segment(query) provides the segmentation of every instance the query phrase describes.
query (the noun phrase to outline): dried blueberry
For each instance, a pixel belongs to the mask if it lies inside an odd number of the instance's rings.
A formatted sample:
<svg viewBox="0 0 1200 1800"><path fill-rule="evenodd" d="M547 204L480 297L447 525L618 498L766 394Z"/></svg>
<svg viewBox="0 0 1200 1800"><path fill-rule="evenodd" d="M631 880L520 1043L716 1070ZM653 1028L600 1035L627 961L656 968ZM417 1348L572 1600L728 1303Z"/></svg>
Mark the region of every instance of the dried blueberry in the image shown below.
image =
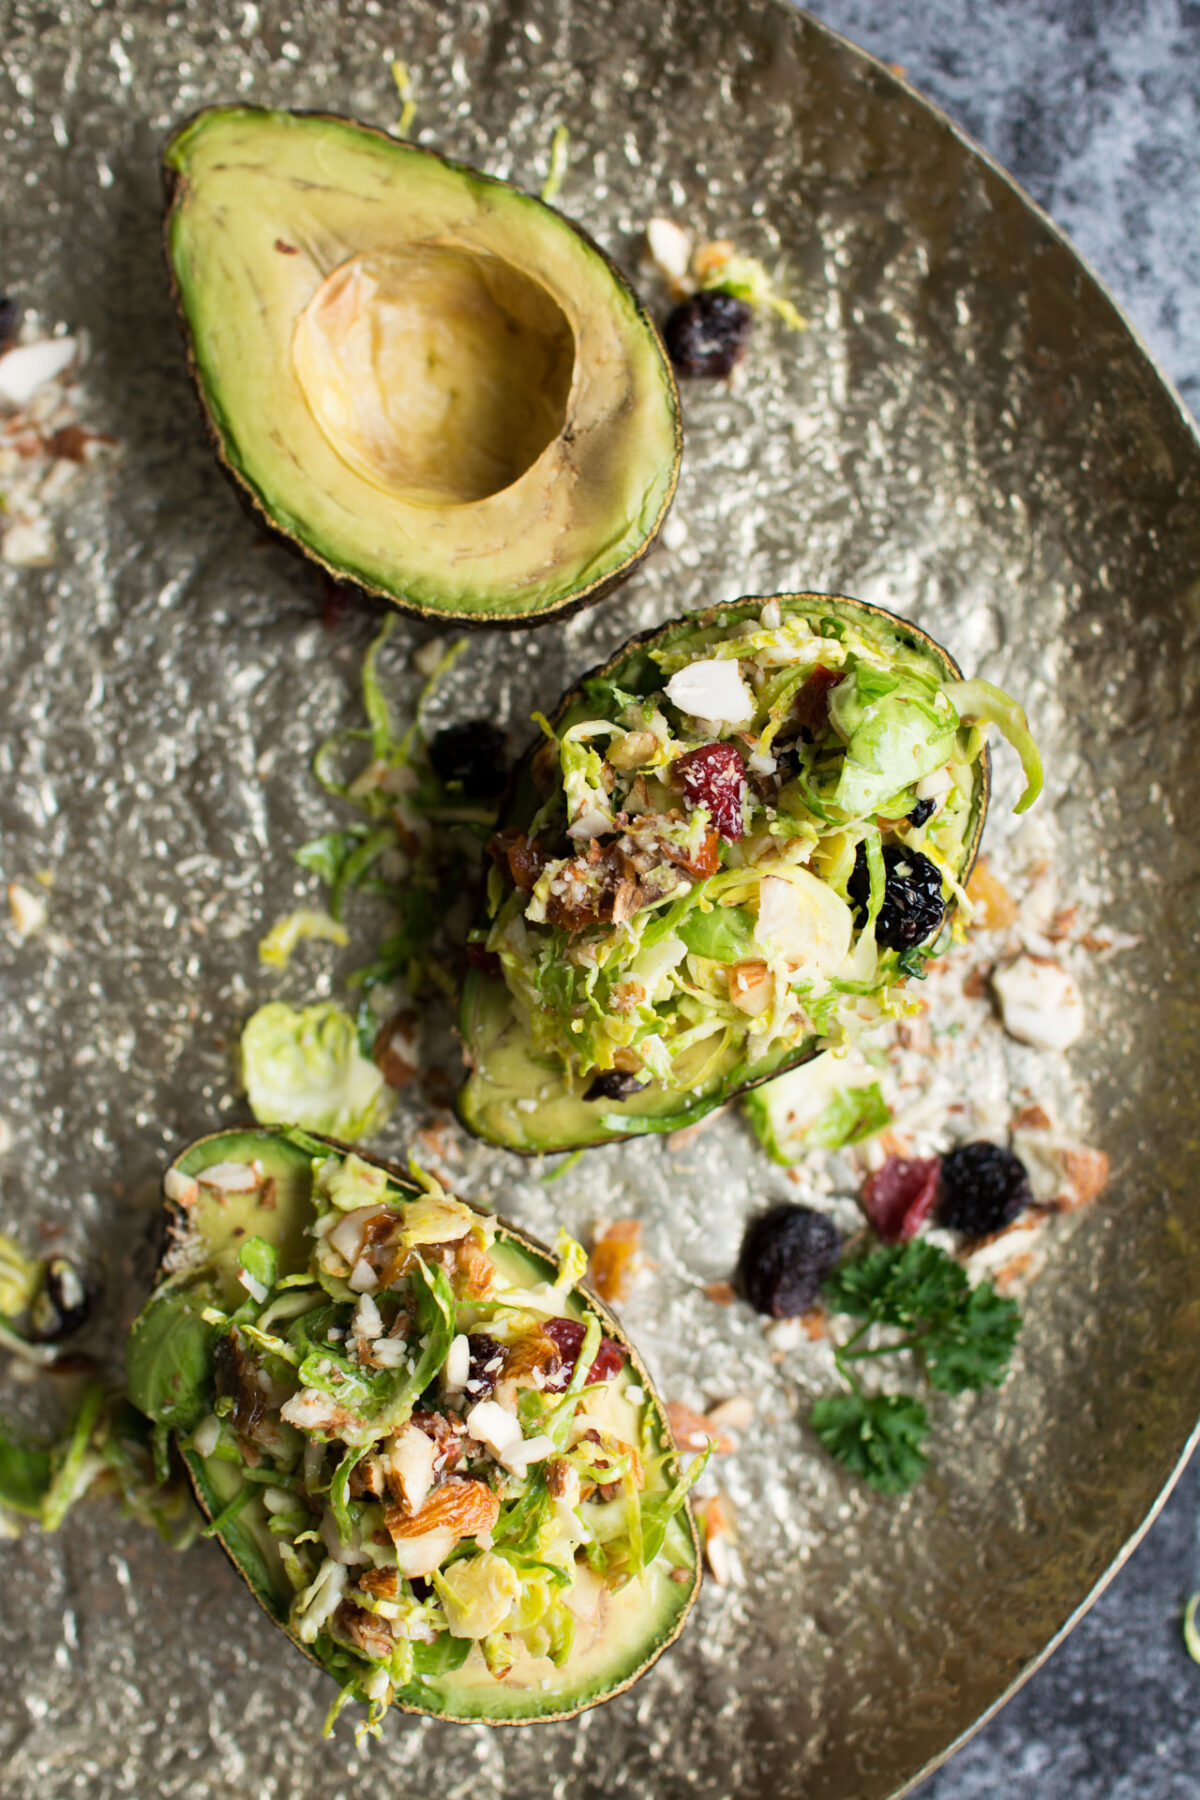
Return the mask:
<svg viewBox="0 0 1200 1800"><path fill-rule="evenodd" d="M603 1072L595 1077L583 1095L584 1102L605 1100L622 1102L648 1084L634 1073L614 1069Z"/></svg>
<svg viewBox="0 0 1200 1800"><path fill-rule="evenodd" d="M901 845L887 845L882 850L885 872L885 897L876 922L876 941L881 947L904 951L925 943L939 928L945 915L941 875L934 863L925 855ZM870 877L864 845L857 846L854 868L848 883L848 893L860 922L865 920L870 892Z"/></svg>
<svg viewBox="0 0 1200 1800"><path fill-rule="evenodd" d="M45 1264L44 1285L32 1303L28 1335L32 1341L42 1343L58 1342L80 1329L91 1311L91 1296L75 1264L63 1257L53 1257Z"/></svg>
<svg viewBox="0 0 1200 1800"><path fill-rule="evenodd" d="M0 349L6 347L16 336L22 322L23 308L17 300L8 296L2 296L0 300Z"/></svg>
<svg viewBox="0 0 1200 1800"><path fill-rule="evenodd" d="M935 803L933 799L925 798L919 800L907 817L908 824L915 828L919 828L925 824L935 811Z"/></svg>
<svg viewBox="0 0 1200 1800"><path fill-rule="evenodd" d="M744 354L752 325L753 311L747 303L719 289L699 291L677 306L666 319L663 335L670 359L678 373L686 377L726 377Z"/></svg>
<svg viewBox="0 0 1200 1800"><path fill-rule="evenodd" d="M757 1311L778 1318L796 1316L808 1310L816 1300L823 1280L836 1264L841 1252L842 1236L828 1216L799 1205L783 1203L753 1221L744 1236L739 1263L739 1277L747 1298Z"/></svg>
<svg viewBox="0 0 1200 1800"><path fill-rule="evenodd" d="M506 1356L505 1346L484 1333L470 1333L468 1337L469 1359L469 1372L466 1386L468 1394L473 1401L483 1398L491 1393L502 1375Z"/></svg>
<svg viewBox="0 0 1200 1800"><path fill-rule="evenodd" d="M941 1195L937 1214L938 1224L975 1238L990 1235L1009 1225L1033 1199L1027 1171L1020 1159L1008 1149L984 1139L960 1146L941 1159Z"/></svg>
<svg viewBox="0 0 1200 1800"><path fill-rule="evenodd" d="M496 725L486 719L474 719L443 729L433 739L429 749L430 764L442 784L458 786L465 797L478 800L492 800L502 792L507 780L506 736Z"/></svg>

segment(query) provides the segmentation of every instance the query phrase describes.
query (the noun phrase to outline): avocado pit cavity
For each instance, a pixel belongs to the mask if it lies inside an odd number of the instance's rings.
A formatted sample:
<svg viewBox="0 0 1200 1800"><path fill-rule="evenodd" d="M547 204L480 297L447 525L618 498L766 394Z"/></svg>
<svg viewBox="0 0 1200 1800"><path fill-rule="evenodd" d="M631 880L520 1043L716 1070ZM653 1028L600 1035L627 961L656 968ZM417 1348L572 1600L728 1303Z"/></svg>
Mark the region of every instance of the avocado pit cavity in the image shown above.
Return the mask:
<svg viewBox="0 0 1200 1800"><path fill-rule="evenodd" d="M575 359L574 335L562 310L542 286L497 256L442 244L420 243L393 252L360 254L341 264L322 282L297 320L291 344L293 366L309 410L332 450L358 476L410 503L443 508L483 500L517 482L565 427Z"/></svg>

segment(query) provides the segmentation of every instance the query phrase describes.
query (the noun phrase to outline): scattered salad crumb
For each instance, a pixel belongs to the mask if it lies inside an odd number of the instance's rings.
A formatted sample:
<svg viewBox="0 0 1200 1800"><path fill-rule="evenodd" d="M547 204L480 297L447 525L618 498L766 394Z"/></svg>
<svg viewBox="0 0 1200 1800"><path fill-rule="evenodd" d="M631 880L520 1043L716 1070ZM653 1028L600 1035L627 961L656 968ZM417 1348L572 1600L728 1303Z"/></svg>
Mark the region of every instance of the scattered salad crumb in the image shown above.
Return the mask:
<svg viewBox="0 0 1200 1800"><path fill-rule="evenodd" d="M87 405L80 378L88 352L84 336L44 331L35 313L24 313L13 298L0 299L0 557L19 568L52 565L58 552L52 516L74 487L81 468L114 451L117 440L80 422Z"/></svg>

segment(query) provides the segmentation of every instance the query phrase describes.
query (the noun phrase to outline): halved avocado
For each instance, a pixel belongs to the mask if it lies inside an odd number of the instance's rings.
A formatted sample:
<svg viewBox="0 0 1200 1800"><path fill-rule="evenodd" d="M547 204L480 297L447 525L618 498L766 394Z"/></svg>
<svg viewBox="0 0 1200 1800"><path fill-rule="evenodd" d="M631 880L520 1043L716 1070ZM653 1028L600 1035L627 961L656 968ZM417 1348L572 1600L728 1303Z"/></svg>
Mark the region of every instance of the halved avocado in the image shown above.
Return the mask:
<svg viewBox="0 0 1200 1800"><path fill-rule="evenodd" d="M819 1054L827 1041L816 1034L790 1049L780 1048L751 1060L735 1042L715 1062L704 1040L683 1052L675 1067L677 1081L669 1089L655 1079L626 1099L591 1098L565 1080L561 1060L538 1051L503 979L473 966L467 974L458 1023L470 1072L457 1098L458 1117L470 1132L504 1148L531 1155L600 1145L636 1135L673 1131L697 1122L728 1101ZM715 635L759 614L770 599L779 606L781 617L796 616L827 626L835 635L843 624L862 631L899 663L926 670L938 683L961 682L961 672L951 655L919 627L880 608L845 596L799 594L749 597L721 604L634 637L608 661L589 672L561 701L551 722L556 733L596 714L595 684L609 681L629 695L649 695L663 688L662 671L648 654L709 628ZM990 790L990 759L985 746L974 762L971 800L961 817L962 837L954 847L952 875L965 883L979 850ZM534 779L534 745L516 771L499 825L524 831L546 802Z"/></svg>
<svg viewBox="0 0 1200 1800"><path fill-rule="evenodd" d="M166 147L168 255L200 395L221 459L267 520L324 567L421 616L519 626L595 600L630 572L655 538L675 490L681 447L678 394L657 330L624 279L585 234L546 204L504 183L368 127L331 116L223 105L203 111L177 129Z"/></svg>
<svg viewBox="0 0 1200 1800"><path fill-rule="evenodd" d="M277 1250L277 1281L303 1276L312 1248L314 1167L332 1157L344 1162L352 1155L388 1176L387 1205L401 1209L425 1192L397 1168L330 1140L283 1127L250 1127L215 1133L191 1145L170 1165L168 1187L222 1164L252 1167L260 1179L251 1192L205 1187L185 1205L168 1200L168 1246L156 1288L133 1327L127 1353L129 1393L135 1405L179 1442L198 1502L217 1529L214 1534L264 1610L309 1658L328 1670L344 1689L371 1666L323 1630L312 1643L302 1641L288 1619L297 1590L288 1579L264 1499L270 1482L249 1480L241 1463L198 1452L190 1436L214 1406L214 1350L227 1328L204 1318L205 1308L231 1312L247 1295L241 1253L251 1240L265 1240ZM508 1725L568 1718L627 1689L681 1632L701 1582L696 1523L685 1500L672 1515L661 1551L625 1584L609 1587L581 1565L580 1624L567 1660L559 1669L543 1658L520 1660L502 1680L493 1676L477 1647L442 1633L433 1644L417 1644L413 1679L394 1688L391 1703L406 1711L452 1720ZM605 1387L583 1390L598 1399L594 1423L641 1427L647 1498L667 1493L679 1469L665 1410L645 1367L616 1319L593 1294L575 1286L564 1303L563 1316L585 1321L592 1316L625 1353L626 1365ZM544 1246L511 1225L500 1223L490 1253L502 1272L523 1286L555 1280L558 1266Z"/></svg>

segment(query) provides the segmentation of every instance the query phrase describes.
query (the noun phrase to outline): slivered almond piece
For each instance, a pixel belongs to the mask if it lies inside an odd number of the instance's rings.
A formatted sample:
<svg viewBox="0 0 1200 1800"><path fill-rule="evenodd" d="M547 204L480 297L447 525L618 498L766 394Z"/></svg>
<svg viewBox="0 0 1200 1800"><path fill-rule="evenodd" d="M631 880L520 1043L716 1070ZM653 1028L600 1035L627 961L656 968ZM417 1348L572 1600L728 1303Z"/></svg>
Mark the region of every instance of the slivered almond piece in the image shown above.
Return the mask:
<svg viewBox="0 0 1200 1800"><path fill-rule="evenodd" d="M1073 1210L1094 1200L1107 1186L1110 1169L1110 1159L1106 1153L1083 1147L1075 1149L1064 1149L1059 1154L1069 1191L1058 1199L1058 1209L1065 1211Z"/></svg>
<svg viewBox="0 0 1200 1800"><path fill-rule="evenodd" d="M702 1451L709 1442L717 1454L730 1454L734 1449L733 1441L708 1418L682 1403L673 1401L667 1407L669 1424L681 1451Z"/></svg>
<svg viewBox="0 0 1200 1800"><path fill-rule="evenodd" d="M492 1530L498 1518L500 1503L493 1491L481 1480L454 1478L434 1491L415 1515L407 1516L395 1505L385 1509L385 1523L394 1543L448 1530L457 1539Z"/></svg>

